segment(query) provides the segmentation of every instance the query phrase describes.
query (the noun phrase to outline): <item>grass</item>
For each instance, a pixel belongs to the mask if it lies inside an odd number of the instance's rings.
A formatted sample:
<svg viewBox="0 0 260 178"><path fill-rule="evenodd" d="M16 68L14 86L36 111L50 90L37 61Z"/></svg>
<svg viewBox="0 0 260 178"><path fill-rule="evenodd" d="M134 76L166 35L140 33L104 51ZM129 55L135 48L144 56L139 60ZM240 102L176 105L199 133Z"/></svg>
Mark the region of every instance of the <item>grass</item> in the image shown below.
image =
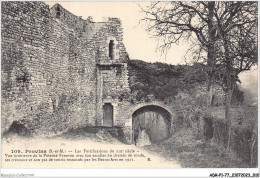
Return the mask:
<svg viewBox="0 0 260 178"><path fill-rule="evenodd" d="M241 125L245 127L251 127L253 123L257 125L258 111L258 106L241 105L241 106L232 107L231 110L231 116L232 124L235 125ZM213 107L209 109L212 116L221 119L225 119L225 107Z"/></svg>
<svg viewBox="0 0 260 178"><path fill-rule="evenodd" d="M156 145L145 146L144 149L151 152L156 152L159 156L163 157L167 160L172 161L170 160L175 160L179 162L182 167L191 168L247 168L250 166L238 159L231 153L225 150L222 150L219 146L208 141L196 138L194 136L190 130L182 130L173 137L166 141L160 143Z"/></svg>

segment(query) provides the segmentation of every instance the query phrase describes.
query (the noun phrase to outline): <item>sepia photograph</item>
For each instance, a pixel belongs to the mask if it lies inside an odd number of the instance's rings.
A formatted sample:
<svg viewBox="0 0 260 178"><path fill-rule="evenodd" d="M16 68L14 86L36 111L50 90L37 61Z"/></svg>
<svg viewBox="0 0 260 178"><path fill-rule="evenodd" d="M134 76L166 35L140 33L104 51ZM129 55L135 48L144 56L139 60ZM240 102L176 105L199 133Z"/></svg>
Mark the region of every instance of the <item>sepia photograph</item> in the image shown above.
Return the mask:
<svg viewBox="0 0 260 178"><path fill-rule="evenodd" d="M103 2L93 1L1 1L1 169L41 169L60 168L66 169L81 168L120 169L125 168L140 169L169 168L188 172L189 168L241 168L227 172L210 170L202 176L211 177L259 177L258 162L258 1L107 1ZM3 172L0 177L38 177L29 171L12 173ZM197 176L190 172L190 176Z"/></svg>

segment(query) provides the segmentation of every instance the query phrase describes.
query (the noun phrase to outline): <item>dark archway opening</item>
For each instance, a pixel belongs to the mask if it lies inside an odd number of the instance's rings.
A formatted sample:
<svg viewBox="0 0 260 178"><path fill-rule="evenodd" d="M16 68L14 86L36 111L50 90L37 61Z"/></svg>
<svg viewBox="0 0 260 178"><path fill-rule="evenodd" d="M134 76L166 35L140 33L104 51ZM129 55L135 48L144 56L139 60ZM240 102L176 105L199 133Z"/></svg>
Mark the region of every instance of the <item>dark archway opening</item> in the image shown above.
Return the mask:
<svg viewBox="0 0 260 178"><path fill-rule="evenodd" d="M132 115L133 143L136 145L147 145L159 142L160 141L164 140L170 136L171 120L171 114L165 109L159 106L152 105L148 105L140 108L133 113ZM144 142L145 143L140 143L140 142Z"/></svg>

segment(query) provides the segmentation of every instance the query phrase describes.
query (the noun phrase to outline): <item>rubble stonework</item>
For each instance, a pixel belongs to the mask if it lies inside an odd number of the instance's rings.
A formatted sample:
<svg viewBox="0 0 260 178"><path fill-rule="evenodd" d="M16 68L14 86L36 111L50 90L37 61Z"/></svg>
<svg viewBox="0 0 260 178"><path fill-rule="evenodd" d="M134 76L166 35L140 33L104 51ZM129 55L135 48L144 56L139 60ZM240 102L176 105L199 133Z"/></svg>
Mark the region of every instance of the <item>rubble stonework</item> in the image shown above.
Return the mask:
<svg viewBox="0 0 260 178"><path fill-rule="evenodd" d="M121 21L116 18L110 18L105 22L93 22L91 16L86 20L72 14L58 4L54 5L50 10L47 5L42 2L2 2L2 88L2 133L7 130L14 121L25 119L32 120L40 116L53 117L57 113L64 112L64 117L56 124L64 125L62 129L67 130L71 128L83 126L102 126L103 118L103 105L110 102L113 106L114 122L114 126L120 126L125 128L127 138L131 140L130 126L125 126L125 123L130 121L124 117L130 104L126 99L127 96L130 91L129 87L127 65L128 56L123 43L123 31L121 27ZM113 54L110 54L109 50L113 50Z"/></svg>

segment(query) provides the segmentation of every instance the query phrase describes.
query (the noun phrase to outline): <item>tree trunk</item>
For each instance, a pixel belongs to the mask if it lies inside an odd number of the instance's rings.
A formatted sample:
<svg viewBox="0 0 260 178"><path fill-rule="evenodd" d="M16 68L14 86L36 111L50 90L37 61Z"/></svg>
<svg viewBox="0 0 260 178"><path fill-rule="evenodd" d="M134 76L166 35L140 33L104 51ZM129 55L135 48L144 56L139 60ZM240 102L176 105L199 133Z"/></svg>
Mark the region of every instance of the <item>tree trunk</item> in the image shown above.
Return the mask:
<svg viewBox="0 0 260 178"><path fill-rule="evenodd" d="M206 101L207 103L207 107L211 106L212 102L213 93L213 89L212 82L210 81L208 82L207 91L207 96Z"/></svg>
<svg viewBox="0 0 260 178"><path fill-rule="evenodd" d="M231 107L231 101L232 97L233 89L229 89L226 94L226 104L225 113L225 117L229 125L230 125L231 119L230 109Z"/></svg>
<svg viewBox="0 0 260 178"><path fill-rule="evenodd" d="M231 121L230 110L231 104L231 100L233 91L232 76L232 61L230 57L229 56L228 45L228 41L226 35L227 34L223 34L224 46L224 52L226 64L226 84L227 88L226 95L226 103L225 114L225 118L227 121L228 127L230 127Z"/></svg>
<svg viewBox="0 0 260 178"><path fill-rule="evenodd" d="M231 113L230 115L231 101L232 97L233 89L230 88L227 92L226 95L226 105L225 112L225 116L227 123L228 129L228 133L229 137L228 138L227 148L229 148L230 144L231 134L232 130L231 132Z"/></svg>
<svg viewBox="0 0 260 178"><path fill-rule="evenodd" d="M214 66L213 66L215 59L215 51L214 47L215 39L214 41L215 31L213 22L214 20L214 10L215 2L213 1L209 1L211 2L208 2L209 15L208 22L208 27L209 35L208 44L207 49L208 47L207 61L208 69L208 73L209 79L208 77L207 95L207 99L206 97L207 103L207 107L211 106L212 99L212 95L213 71Z"/></svg>

